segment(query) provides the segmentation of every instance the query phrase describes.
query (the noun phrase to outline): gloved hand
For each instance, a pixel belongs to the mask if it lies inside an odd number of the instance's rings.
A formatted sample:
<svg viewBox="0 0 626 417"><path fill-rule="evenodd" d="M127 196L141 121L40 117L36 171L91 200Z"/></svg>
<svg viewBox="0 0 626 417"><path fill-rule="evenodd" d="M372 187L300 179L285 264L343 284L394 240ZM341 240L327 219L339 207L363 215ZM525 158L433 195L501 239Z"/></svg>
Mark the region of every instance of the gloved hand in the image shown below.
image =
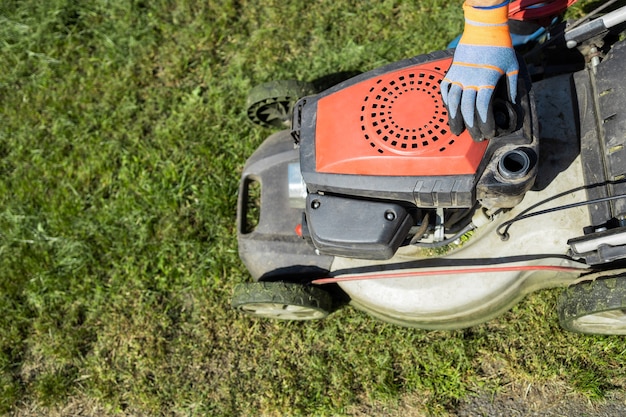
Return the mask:
<svg viewBox="0 0 626 417"><path fill-rule="evenodd" d="M465 28L454 55L452 64L441 84L442 99L449 113L449 123L452 133L459 135L466 127L475 141L493 138L495 134L495 124L492 108L492 101L495 87L501 77L507 76L509 99L515 104L519 64L512 44L508 26L508 0L496 6L482 8L471 6L464 2Z"/></svg>

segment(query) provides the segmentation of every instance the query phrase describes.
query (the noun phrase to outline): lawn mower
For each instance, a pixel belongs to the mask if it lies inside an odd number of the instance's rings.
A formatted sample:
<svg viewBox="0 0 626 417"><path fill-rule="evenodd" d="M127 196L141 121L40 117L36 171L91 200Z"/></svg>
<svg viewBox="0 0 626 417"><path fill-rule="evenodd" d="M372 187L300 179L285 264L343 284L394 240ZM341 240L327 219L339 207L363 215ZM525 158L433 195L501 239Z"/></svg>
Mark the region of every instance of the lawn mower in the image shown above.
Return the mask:
<svg viewBox="0 0 626 417"><path fill-rule="evenodd" d="M320 319L348 304L386 322L425 329L460 329L480 324L506 312L533 290L564 287L558 302L559 322L565 330L597 334L626 334L626 42L623 37L626 6L609 12L597 10L575 22L554 19L518 48L523 74L519 78L516 104L509 102L505 86L496 86L493 110L498 132L492 140L474 141L466 131L456 137L450 131L438 87L452 61L452 48L400 61L343 80L327 88L305 81L275 81L253 88L248 98L248 117L257 124L282 129L270 135L250 157L243 169L238 198L237 223L239 253L253 280L235 287L231 306L240 311L262 317L291 320Z"/></svg>

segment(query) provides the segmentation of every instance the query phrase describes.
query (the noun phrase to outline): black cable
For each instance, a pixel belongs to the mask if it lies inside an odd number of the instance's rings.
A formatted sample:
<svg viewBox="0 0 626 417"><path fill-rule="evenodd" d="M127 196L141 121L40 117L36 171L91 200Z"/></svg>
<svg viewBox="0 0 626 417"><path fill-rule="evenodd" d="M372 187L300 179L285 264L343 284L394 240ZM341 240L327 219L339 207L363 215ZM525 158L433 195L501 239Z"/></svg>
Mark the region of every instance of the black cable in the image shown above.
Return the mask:
<svg viewBox="0 0 626 417"><path fill-rule="evenodd" d="M518 221L533 217L558 211L577 207L610 201L619 199L626 198L626 193L618 195L583 201L555 207L532 213L525 214L521 213L512 219L502 223L496 230L496 232L505 242L509 237L508 230L512 224ZM504 227L505 229L502 233L500 230ZM530 208L524 211L529 212ZM540 203L543 204L546 200Z"/></svg>
<svg viewBox="0 0 626 417"><path fill-rule="evenodd" d="M412 245L421 239L428 230L429 224L429 213L427 212L422 219L422 223L416 232L410 242L411 246Z"/></svg>
<svg viewBox="0 0 626 417"><path fill-rule="evenodd" d="M576 192L584 190L588 190L600 187L605 187L623 184L626 184L626 178L618 180L609 180L598 183L582 185L578 187L573 188L554 195L538 202L530 206L523 210L513 219L504 223L496 229L498 230L507 223L514 223L516 218L523 217L527 213L541 206L559 198L563 197ZM610 192L607 188L606 193ZM498 233L501 237L503 236L499 233ZM626 173L622 174L626 176Z"/></svg>

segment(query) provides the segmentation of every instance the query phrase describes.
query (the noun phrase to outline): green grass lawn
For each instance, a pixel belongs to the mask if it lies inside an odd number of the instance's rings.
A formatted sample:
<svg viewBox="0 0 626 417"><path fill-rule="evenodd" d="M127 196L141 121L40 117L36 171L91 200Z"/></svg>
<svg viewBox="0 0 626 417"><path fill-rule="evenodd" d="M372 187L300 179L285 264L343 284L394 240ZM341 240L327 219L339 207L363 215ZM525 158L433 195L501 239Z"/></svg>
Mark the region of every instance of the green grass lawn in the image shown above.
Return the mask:
<svg viewBox="0 0 626 417"><path fill-rule="evenodd" d="M560 330L555 312L556 290L534 294L501 318L465 331L431 332L387 325L348 307L324 321L301 323L263 321L240 316L229 308L233 286L250 279L237 256L235 209L239 176L246 159L271 131L247 123L245 112L246 93L257 83L279 79L314 80L340 71L363 71L410 56L441 49L462 29L462 14L457 0L383 1L296 1L162 0L144 1L0 0L0 413L111 415L283 416L292 415L380 415L403 406L424 413L445 413L475 391L497 392L513 381L560 381L595 400L625 386L626 342L623 338L580 336Z"/></svg>

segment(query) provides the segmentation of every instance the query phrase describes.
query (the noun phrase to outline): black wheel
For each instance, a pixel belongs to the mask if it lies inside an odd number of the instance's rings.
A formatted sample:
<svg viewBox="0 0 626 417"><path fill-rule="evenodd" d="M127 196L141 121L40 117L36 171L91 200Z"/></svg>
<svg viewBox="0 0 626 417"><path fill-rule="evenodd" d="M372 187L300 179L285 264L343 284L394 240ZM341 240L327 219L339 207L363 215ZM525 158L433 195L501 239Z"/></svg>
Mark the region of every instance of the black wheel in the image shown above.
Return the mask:
<svg viewBox="0 0 626 417"><path fill-rule="evenodd" d="M265 83L254 87L250 92L247 99L247 112L249 119L254 123L266 127L273 127L286 128L290 127L293 108L298 99L307 95L315 94L315 90L312 84L295 80L283 80Z"/></svg>
<svg viewBox="0 0 626 417"><path fill-rule="evenodd" d="M568 330L581 333L611 335L626 335L626 275L607 277L601 277L591 281L581 282L572 285L562 293L558 303L558 313L561 326Z"/></svg>
<svg viewBox="0 0 626 417"><path fill-rule="evenodd" d="M237 285L235 289L232 300L232 307L237 310L255 316L275 319L292 320L308 320L325 318L332 309L332 298L330 294L320 288L312 286L305 286L301 284L282 282L254 282Z"/></svg>

